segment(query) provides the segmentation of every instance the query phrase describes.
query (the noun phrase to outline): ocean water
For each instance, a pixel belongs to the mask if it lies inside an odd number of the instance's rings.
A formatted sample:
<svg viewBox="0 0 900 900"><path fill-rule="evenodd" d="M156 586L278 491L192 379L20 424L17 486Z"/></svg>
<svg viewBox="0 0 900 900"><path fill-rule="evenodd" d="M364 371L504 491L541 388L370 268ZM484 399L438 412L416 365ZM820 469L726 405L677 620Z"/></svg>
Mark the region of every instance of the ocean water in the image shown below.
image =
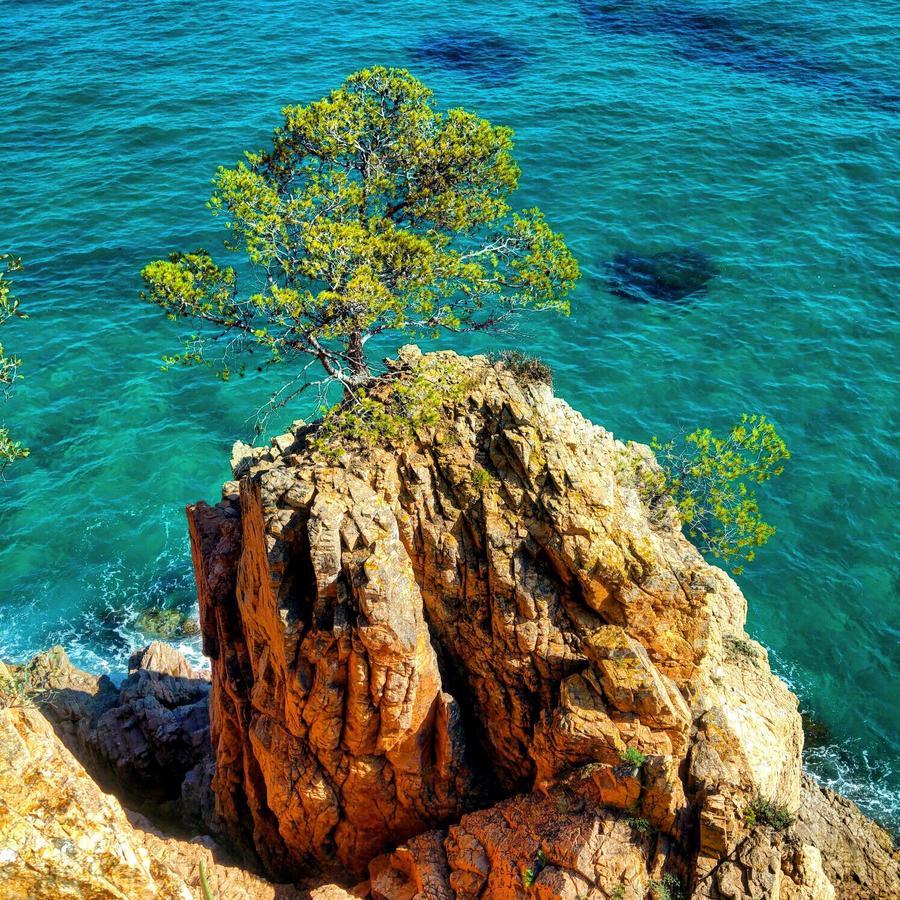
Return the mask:
<svg viewBox="0 0 900 900"><path fill-rule="evenodd" d="M147 639L134 624L139 610L164 603L190 612L195 601L182 507L197 498L216 498L233 440L246 438L279 374L256 374L224 384L202 371L162 373L159 358L178 345L178 329L137 299L141 264L175 248L217 247L222 236L204 206L214 168L262 145L285 104L314 100L369 63L406 66L431 84L441 105L463 105L516 129L523 206L538 204L567 236L584 269L570 318L531 316L489 342L457 341L459 350L525 345L553 365L558 395L624 439L646 440L703 425L723 429L743 410L764 412L777 423L794 453L786 474L765 492L765 510L779 532L739 580L750 602L749 631L764 644L825 734L807 754L808 766L895 830L900 829L900 725L897 490L898 282L900 259L900 9L894 0L777 3L772 0L555 0L320 2L0 0L0 247L26 259L17 288L31 319L4 327L3 341L25 359L26 377L1 415L33 452L0 487L0 656L19 659L59 641L89 670L121 672L127 650ZM619 254L644 256L686 248L715 271L704 291L682 302L637 302L610 292L608 265ZM312 410L306 400L272 418L273 431Z"/></svg>

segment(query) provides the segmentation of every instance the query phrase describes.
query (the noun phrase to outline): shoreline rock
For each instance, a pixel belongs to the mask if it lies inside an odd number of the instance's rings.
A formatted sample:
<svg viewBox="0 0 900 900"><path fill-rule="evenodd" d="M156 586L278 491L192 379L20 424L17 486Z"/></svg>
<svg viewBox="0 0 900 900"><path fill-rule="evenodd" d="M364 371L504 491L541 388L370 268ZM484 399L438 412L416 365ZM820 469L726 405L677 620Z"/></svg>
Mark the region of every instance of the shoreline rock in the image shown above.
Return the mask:
<svg viewBox="0 0 900 900"><path fill-rule="evenodd" d="M119 806L117 798L104 794L67 750L37 707L0 708L0 886L11 896L81 897L90 889L99 898L163 896L199 896L199 866L202 858L212 892L218 900L264 900L378 898L469 896L482 881L488 897L523 894L522 873L531 869L539 896L592 896L591 885L597 878L622 884L625 897L643 897L652 883L663 884L659 865L668 853L667 838L638 831L628 812L603 807L602 787L589 767L547 792L509 798L495 807L471 813L445 830L424 832L370 862L371 882L352 888L310 878L295 885L270 883L239 864L213 838L198 835L188 840L163 832L141 814ZM748 892L730 896L801 898L893 898L900 883L900 854L887 834L847 800L803 774L798 820L783 836L766 830L755 833L735 854L750 875ZM35 669L52 669L57 684L89 684L94 676L66 667L58 648L35 658ZM781 860L782 874L773 893L774 870L767 866L760 880L759 859ZM65 859L54 851L77 846ZM207 781L204 790L207 804L214 800Z"/></svg>
<svg viewBox="0 0 900 900"><path fill-rule="evenodd" d="M505 853L518 860L519 878L548 885L542 896L577 896L581 877L599 897L621 890L607 843L592 844L585 834L615 830L623 817L654 836L630 878L637 892L663 877L678 878L697 897L831 897L833 892L817 849L768 828L747 826L747 812L760 796L796 814L801 802L801 722L796 699L769 669L766 652L743 632L747 603L729 576L706 563L672 520L653 520L643 508L627 461L648 458L647 448L622 443L537 385L486 359L402 350L393 377L414 379L429 362L452 368L468 386L461 400L447 399L439 421L400 445L351 448L336 461L317 456L308 425L276 438L270 448L237 448L235 476L216 507L200 503L188 509L205 651L212 659L211 731L218 764L212 787L231 838L250 845L278 877L314 871L372 874L375 896L412 896L430 884L435 896L516 895ZM549 847L516 850L496 829L547 797L570 800L583 809ZM574 870L552 857L566 843L589 848ZM646 759L638 777L621 762L630 749ZM542 853L539 880L527 857Z"/></svg>
<svg viewBox="0 0 900 900"><path fill-rule="evenodd" d="M86 897L105 900L193 900L200 895L200 866L202 861L211 889L219 900L299 900L307 894L287 885L275 885L234 865L222 862L222 850L212 841L201 843L161 837L140 815L126 811L113 796L103 793L55 734L49 722L35 707L0 709L0 892L2 896L43 900L81 900Z"/></svg>
<svg viewBox="0 0 900 900"><path fill-rule="evenodd" d="M128 675L118 688L105 676L95 677L74 667L60 646L35 657L26 667L34 699L68 749L78 758L100 785L118 795L128 804L172 826L184 822L215 832L214 820L202 804L210 806L202 790L203 772L212 765L212 749L209 739L209 674L193 670L181 653L169 645L156 641L129 657Z"/></svg>
<svg viewBox="0 0 900 900"><path fill-rule="evenodd" d="M429 356L407 347L394 365L395 379L414 378L430 360L455 369L468 390L446 401L440 419L401 445L347 450L337 461L320 457L309 439L316 429L301 422L267 448L236 447L234 476L215 507L200 502L188 509L203 640L212 675L195 672L177 651L157 641L132 657L122 686L78 671L58 647L26 664L32 697L0 708L0 891L13 897L199 897L201 859L216 900L481 897L618 898L674 897L815 900L900 897L900 857L889 836L848 802L801 773L802 728L796 698L769 668L766 651L745 634L746 600L729 576L704 561L673 519L648 516L630 475L635 458L653 464L647 448L620 442L554 397L551 390L483 357ZM797 818L780 830L752 818L765 801Z"/></svg>

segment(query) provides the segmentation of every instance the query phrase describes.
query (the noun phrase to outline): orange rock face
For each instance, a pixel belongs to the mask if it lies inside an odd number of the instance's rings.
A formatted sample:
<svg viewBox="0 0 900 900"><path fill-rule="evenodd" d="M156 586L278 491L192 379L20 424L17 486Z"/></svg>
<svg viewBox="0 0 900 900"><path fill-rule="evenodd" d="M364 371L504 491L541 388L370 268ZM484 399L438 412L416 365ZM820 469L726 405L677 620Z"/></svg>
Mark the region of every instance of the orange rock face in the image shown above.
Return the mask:
<svg viewBox="0 0 900 900"><path fill-rule="evenodd" d="M281 548L267 546L260 484L249 479L242 484L240 525L227 507L217 512L200 507L192 512L192 534L199 574L204 571L210 546L237 547L233 586L215 595L212 581L200 577L204 622L216 627L207 649L214 661L214 689L211 709L217 768L214 785L222 814L238 836L247 827L259 854L271 869L297 873L312 865L362 873L369 859L398 841L459 816L479 794L464 756L463 728L458 704L444 689L412 568L386 503L352 477L342 495L334 485L304 508L293 511Z"/></svg>
<svg viewBox="0 0 900 900"><path fill-rule="evenodd" d="M420 836L372 863L371 893L375 900L397 900L402 897L457 898L514 898L525 894L545 898L590 896L615 896L617 891L630 897L645 897L652 879L648 866L650 840L638 840L624 818L585 803L574 809L561 792L546 797L533 794L509 799L493 808L464 816L461 821L444 832L430 832Z"/></svg>
<svg viewBox="0 0 900 900"><path fill-rule="evenodd" d="M684 880L700 879L747 838L743 811L757 792L796 808L800 794L800 722L794 697L770 673L763 649L733 655L729 641L744 641L745 600L729 577L709 566L682 536L675 520L649 516L634 481L633 462L649 451L619 442L554 397L546 385L528 384L482 357L430 356L406 347L397 366L397 378L414 378L436 359L467 385L461 401L449 394L438 423L401 445L348 451L336 462L316 454L309 440L314 428L302 426L263 449L236 447L235 476L215 508L199 502L188 510L205 648L212 661L211 731L218 765L213 784L220 818L279 875L336 869L363 876L371 860L375 896L514 896L526 887L538 897L643 896L653 879L674 868Z"/></svg>

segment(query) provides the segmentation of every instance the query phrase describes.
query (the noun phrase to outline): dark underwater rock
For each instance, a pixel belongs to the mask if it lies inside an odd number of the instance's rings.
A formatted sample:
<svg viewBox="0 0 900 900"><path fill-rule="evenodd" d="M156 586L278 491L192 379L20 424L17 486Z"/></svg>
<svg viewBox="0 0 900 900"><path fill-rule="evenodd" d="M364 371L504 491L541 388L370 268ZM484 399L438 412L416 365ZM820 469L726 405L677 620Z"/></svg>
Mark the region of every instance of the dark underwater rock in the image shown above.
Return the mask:
<svg viewBox="0 0 900 900"><path fill-rule="evenodd" d="M815 718L812 714L807 711L801 711L801 717L804 736L804 749L809 749L822 747L830 745L834 743L834 739L827 725Z"/></svg>
<svg viewBox="0 0 900 900"><path fill-rule="evenodd" d="M476 34L461 30L431 37L418 46L414 52L417 59L449 69L457 70L486 83L507 83L518 77L520 70L528 61L529 55L528 51L498 34Z"/></svg>
<svg viewBox="0 0 900 900"><path fill-rule="evenodd" d="M786 52L761 40L752 34L746 25L719 14L710 14L674 8L666 16L669 31L679 39L678 55L704 64L721 66L751 74L758 74L808 85L817 85L821 79L830 77L830 69L822 63Z"/></svg>
<svg viewBox="0 0 900 900"><path fill-rule="evenodd" d="M157 607L145 610L138 615L136 622L137 627L151 636L164 638L168 640L180 637L195 635L199 633L199 626L197 620L174 608Z"/></svg>
<svg viewBox="0 0 900 900"><path fill-rule="evenodd" d="M703 65L720 67L812 88L828 94L838 100L855 100L880 110L895 112L900 108L900 89L895 85L869 80L862 74L845 71L836 62L821 58L816 47L805 40L794 39L792 49L788 35L722 12L708 12L695 7L663 2L654 4L629 0L577 0L588 29L596 33L631 35L657 34L668 40L669 48L676 56Z"/></svg>
<svg viewBox="0 0 900 900"><path fill-rule="evenodd" d="M631 0L580 0L579 6L591 30L614 33L641 35L653 32L675 38L674 51L679 56L706 64L722 66L745 72L787 77L797 81L808 81L829 74L828 67L816 60L782 50L753 31L748 23L720 12L707 12L693 7L667 3L656 4L636 3Z"/></svg>
<svg viewBox="0 0 900 900"><path fill-rule="evenodd" d="M676 303L706 292L709 281L718 273L709 256L694 248L686 247L653 254L646 254L630 250L619 252L606 266L608 287L613 294L638 302L661 301L671 303Z"/></svg>
<svg viewBox="0 0 900 900"><path fill-rule="evenodd" d="M652 26L655 15L651 7L634 3L629 0L578 0L579 9L589 30L596 33L639 34L654 30Z"/></svg>

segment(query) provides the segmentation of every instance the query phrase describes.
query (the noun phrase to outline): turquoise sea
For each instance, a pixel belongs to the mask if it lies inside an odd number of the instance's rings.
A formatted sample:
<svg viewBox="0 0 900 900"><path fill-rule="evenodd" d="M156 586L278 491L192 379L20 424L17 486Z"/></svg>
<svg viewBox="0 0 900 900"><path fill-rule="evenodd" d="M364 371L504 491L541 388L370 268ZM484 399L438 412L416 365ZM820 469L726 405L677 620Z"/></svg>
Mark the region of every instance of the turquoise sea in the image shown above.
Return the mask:
<svg viewBox="0 0 900 900"><path fill-rule="evenodd" d="M284 104L316 100L356 68L376 63L409 67L434 87L441 105L464 105L515 129L522 168L521 205L539 204L571 243L585 272L569 319L534 316L489 344L459 341L458 349L523 345L553 364L558 394L622 438L646 440L702 425L723 429L743 410L764 412L777 423L794 453L786 474L766 491L765 508L779 533L739 580L750 602L749 627L826 733L807 755L808 766L895 830L900 829L900 614L898 610L898 285L900 273L900 7L895 0L778 3L773 0L467 0L463 2L319 0L141 0L0 0L0 249L20 254L28 265L16 285L31 319L4 327L3 342L25 359L26 377L1 415L33 452L0 487L0 657L19 659L59 641L89 670L121 672L128 649L146 640L134 625L139 610L164 603L190 611L195 602L182 507L196 498L216 498L233 440L251 437L254 415L278 381L278 373L255 374L223 384L201 371L162 373L159 358L178 345L177 328L137 299L141 264L174 249L218 244L221 236L204 206L215 167L263 144ZM648 255L678 248L706 255L714 273L705 292L681 302L634 302L609 291L608 262L621 253ZM306 400L271 420L273 431L312 411Z"/></svg>

